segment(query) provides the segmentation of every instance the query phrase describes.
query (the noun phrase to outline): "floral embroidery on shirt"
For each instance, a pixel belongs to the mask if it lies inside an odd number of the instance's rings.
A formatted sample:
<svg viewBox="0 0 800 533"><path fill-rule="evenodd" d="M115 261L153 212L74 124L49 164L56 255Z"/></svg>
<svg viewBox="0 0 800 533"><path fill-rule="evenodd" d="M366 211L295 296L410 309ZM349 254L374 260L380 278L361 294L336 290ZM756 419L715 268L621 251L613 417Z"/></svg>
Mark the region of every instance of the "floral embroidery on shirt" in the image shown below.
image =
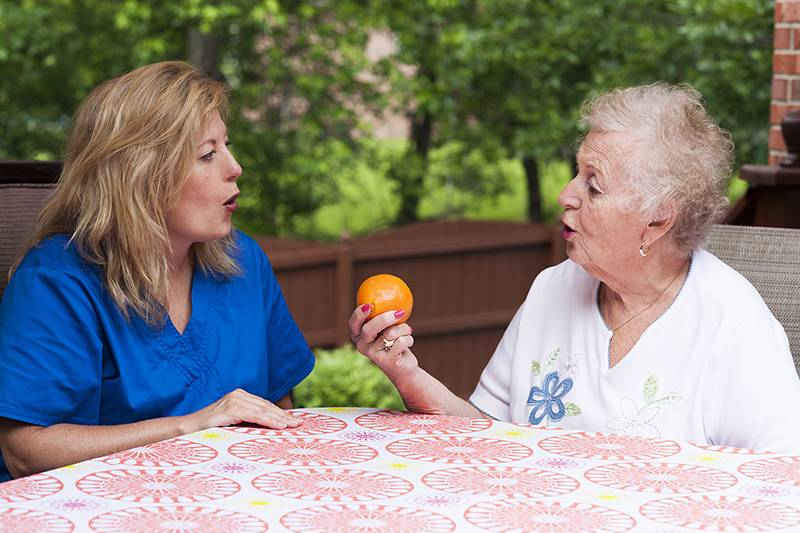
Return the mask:
<svg viewBox="0 0 800 533"><path fill-rule="evenodd" d="M621 416L610 419L605 426L612 431L630 435L654 438L660 438L661 434L657 427L651 423L661 410L660 406L672 404L682 400L682 395L676 392L671 391L657 398L659 386L658 380L655 375L650 375L646 381L643 390L643 396L646 403L643 407L639 408L635 401L627 397L623 398L620 404Z"/></svg>
<svg viewBox="0 0 800 533"><path fill-rule="evenodd" d="M567 357L564 365L559 373L559 376L562 377L569 374L576 375L580 373L580 369L578 363L582 357L582 354L578 353Z"/></svg>
<svg viewBox="0 0 800 533"><path fill-rule="evenodd" d="M580 407L571 402L564 402L563 398L573 388L573 379L568 375L577 375L580 371L578 363L582 356L578 354L567 357L560 371L551 371L545 375L544 371L558 360L560 353L560 349L556 349L545 358L543 364L536 360L532 362L531 370L534 375L544 377L541 386L535 386L531 388L527 401L527 405L533 406L529 416L529 424L539 425L545 419L547 424L559 421L566 416L574 416L581 413Z"/></svg>

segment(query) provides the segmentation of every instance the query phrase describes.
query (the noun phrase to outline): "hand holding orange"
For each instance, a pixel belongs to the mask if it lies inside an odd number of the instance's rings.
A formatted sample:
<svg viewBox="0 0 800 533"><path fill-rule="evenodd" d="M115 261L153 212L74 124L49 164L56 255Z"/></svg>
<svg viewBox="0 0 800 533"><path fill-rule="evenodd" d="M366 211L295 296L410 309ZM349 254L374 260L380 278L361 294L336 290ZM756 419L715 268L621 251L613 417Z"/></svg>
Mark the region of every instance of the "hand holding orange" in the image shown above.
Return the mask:
<svg viewBox="0 0 800 533"><path fill-rule="evenodd" d="M357 306L371 304L371 312L367 319L371 319L380 314L389 311L397 311L402 310L406 312L397 323L404 323L410 316L413 306L413 295L404 281L398 277L388 274L379 274L369 278L362 283L357 292Z"/></svg>

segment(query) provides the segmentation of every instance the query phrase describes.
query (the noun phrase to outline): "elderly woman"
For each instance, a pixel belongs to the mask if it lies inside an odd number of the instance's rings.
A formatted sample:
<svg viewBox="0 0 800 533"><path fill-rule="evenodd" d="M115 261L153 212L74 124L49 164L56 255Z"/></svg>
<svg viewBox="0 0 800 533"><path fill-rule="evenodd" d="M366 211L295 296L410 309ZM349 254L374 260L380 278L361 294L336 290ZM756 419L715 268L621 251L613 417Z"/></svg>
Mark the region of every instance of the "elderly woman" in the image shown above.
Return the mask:
<svg viewBox="0 0 800 533"><path fill-rule="evenodd" d="M468 403L419 368L409 347L413 344L410 327L387 312L365 323L369 306L355 310L350 321L353 339L361 352L375 361L397 386L409 410L426 413L495 418L506 421L676 439L698 443L800 453L800 382L793 366L786 335L754 288L739 274L699 247L726 205L723 192L731 167L733 144L704 109L700 95L692 89L659 83L604 93L583 107L582 117L590 129L579 149L577 175L559 195L568 260L539 274L504 335Z"/></svg>
<svg viewBox="0 0 800 533"><path fill-rule="evenodd" d="M291 407L290 390L310 373L315 359L288 310L269 263L256 243L230 226L239 193L236 181L242 171L228 148L227 113L230 99L225 87L185 63L169 62L143 67L101 85L87 97L76 114L57 191L39 217L2 298L0 316L0 481L25 475L212 427L248 422L276 428L299 425L300 420L283 410Z"/></svg>

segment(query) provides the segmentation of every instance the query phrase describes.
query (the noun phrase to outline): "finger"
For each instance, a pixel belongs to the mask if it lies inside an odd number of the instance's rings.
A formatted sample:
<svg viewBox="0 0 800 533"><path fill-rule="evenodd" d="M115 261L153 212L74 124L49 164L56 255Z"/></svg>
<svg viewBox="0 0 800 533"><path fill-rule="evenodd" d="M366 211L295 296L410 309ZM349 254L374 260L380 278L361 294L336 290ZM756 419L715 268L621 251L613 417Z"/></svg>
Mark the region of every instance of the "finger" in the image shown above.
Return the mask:
<svg viewBox="0 0 800 533"><path fill-rule="evenodd" d="M365 304L356 308L351 315L348 323L351 330L351 334L357 336L361 334L361 329L371 310L371 304Z"/></svg>
<svg viewBox="0 0 800 533"><path fill-rule="evenodd" d="M404 335L411 335L413 331L412 327L406 323L389 326L382 331L381 330L379 338L382 336L389 340L397 338Z"/></svg>
<svg viewBox="0 0 800 533"><path fill-rule="evenodd" d="M397 355L413 345L414 341L413 337L409 334L396 337L393 338L385 335L379 336L375 344L377 352L377 356L384 355Z"/></svg>
<svg viewBox="0 0 800 533"><path fill-rule="evenodd" d="M261 409L253 418L255 419L251 421L272 429L281 429L294 428L302 425L302 419L284 411L273 404L269 404Z"/></svg>
<svg viewBox="0 0 800 533"><path fill-rule="evenodd" d="M280 429L293 428L302 425L302 419L294 416L271 404L267 404L240 412L241 422L255 424L272 429Z"/></svg>
<svg viewBox="0 0 800 533"><path fill-rule="evenodd" d="M395 325L405 315L405 311L401 310L396 311L388 311L378 315L364 324L361 330L361 335L366 337L370 341L378 337L378 335L391 326Z"/></svg>
<svg viewBox="0 0 800 533"><path fill-rule="evenodd" d="M351 339L359 352L371 358L370 353L374 351L372 347L380 340L381 333L389 327L395 324L405 315L405 311L401 310L397 311L388 311L377 316L370 320L363 322L368 315L371 308L368 303L354 311L349 322L351 329ZM408 333L405 329L399 333Z"/></svg>
<svg viewBox="0 0 800 533"><path fill-rule="evenodd" d="M236 389L214 404L215 410L219 416L228 420L214 425L226 425L244 422L264 425L273 429L282 429L286 427L296 427L302 424L302 420L287 412L270 402L260 397L247 392L241 389Z"/></svg>
<svg viewBox="0 0 800 533"><path fill-rule="evenodd" d="M413 346L414 344L414 337L411 335L404 335L405 347L405 348L409 348Z"/></svg>

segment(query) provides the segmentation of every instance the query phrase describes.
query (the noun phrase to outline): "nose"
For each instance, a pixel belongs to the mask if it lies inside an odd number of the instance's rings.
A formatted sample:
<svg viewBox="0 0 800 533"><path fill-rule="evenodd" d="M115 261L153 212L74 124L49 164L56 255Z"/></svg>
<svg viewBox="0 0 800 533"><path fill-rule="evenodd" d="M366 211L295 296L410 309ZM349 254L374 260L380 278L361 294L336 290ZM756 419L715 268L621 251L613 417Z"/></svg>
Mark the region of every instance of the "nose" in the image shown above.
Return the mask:
<svg viewBox="0 0 800 533"><path fill-rule="evenodd" d="M235 180L240 177L243 171L242 167L238 163L233 155L230 151L226 149L227 154L229 159L229 169L228 180Z"/></svg>
<svg viewBox="0 0 800 533"><path fill-rule="evenodd" d="M565 209L577 209L581 203L577 193L578 180L574 178L569 181L559 194L557 199L560 205Z"/></svg>
<svg viewBox="0 0 800 533"><path fill-rule="evenodd" d="M233 168L232 167L232 172L230 178L232 180L234 180L240 177L243 171L242 167L241 167L235 159L236 158L232 158Z"/></svg>

